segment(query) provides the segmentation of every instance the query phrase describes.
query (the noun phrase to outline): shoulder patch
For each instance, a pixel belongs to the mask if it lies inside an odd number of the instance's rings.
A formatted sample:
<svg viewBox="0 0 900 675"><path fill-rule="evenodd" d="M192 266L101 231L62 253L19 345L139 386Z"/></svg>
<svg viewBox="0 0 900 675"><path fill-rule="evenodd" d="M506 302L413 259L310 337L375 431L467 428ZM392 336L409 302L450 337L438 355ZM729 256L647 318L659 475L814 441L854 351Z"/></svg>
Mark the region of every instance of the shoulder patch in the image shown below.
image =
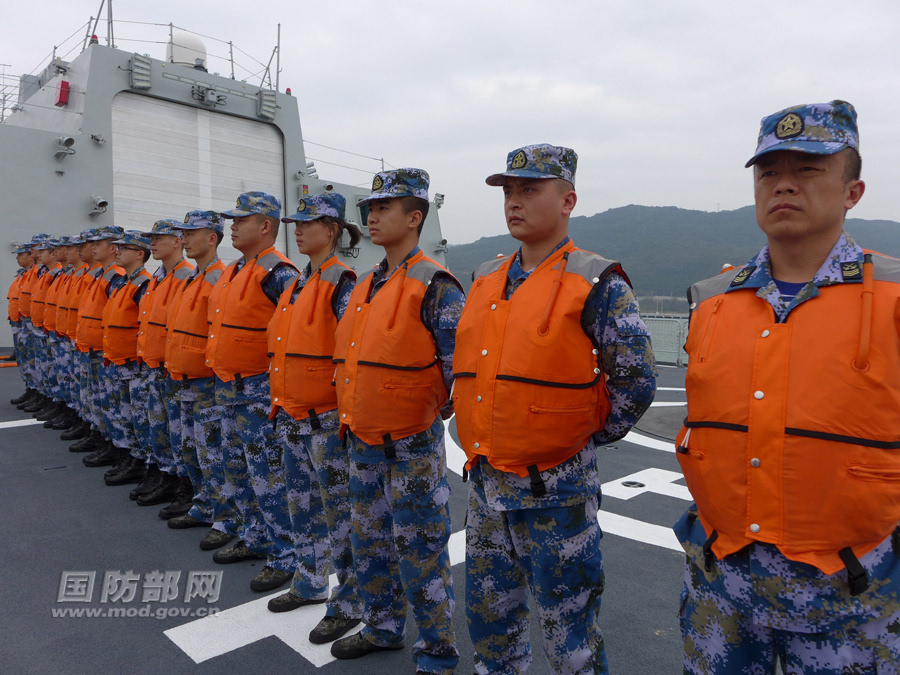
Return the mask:
<svg viewBox="0 0 900 675"><path fill-rule="evenodd" d="M731 287L738 287L744 284L756 269L755 264L742 268L734 278L729 285Z"/></svg>
<svg viewBox="0 0 900 675"><path fill-rule="evenodd" d="M856 261L849 261L847 262L841 262L841 268L843 281L853 281L862 280L863 277L861 265Z"/></svg>

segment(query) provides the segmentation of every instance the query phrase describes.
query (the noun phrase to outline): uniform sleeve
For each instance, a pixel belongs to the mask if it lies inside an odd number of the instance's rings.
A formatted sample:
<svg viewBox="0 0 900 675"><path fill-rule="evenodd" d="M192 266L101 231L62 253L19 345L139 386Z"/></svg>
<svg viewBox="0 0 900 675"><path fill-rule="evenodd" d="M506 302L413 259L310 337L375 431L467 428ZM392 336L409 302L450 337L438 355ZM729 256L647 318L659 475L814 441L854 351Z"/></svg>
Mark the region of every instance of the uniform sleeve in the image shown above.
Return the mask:
<svg viewBox="0 0 900 675"><path fill-rule="evenodd" d="M582 325L600 347L601 366L608 378L606 383L610 398L611 410L603 430L593 436L598 445L609 443L624 437L649 407L655 395L657 371L648 330L640 316L637 300L632 290L622 276L614 272L592 290L588 297L582 319Z"/></svg>
<svg viewBox="0 0 900 675"><path fill-rule="evenodd" d="M332 297L332 310L339 321L342 317L348 305L350 297L355 286L355 278L353 274L349 272L345 272L341 277L337 287L336 287Z"/></svg>
<svg viewBox="0 0 900 675"><path fill-rule="evenodd" d="M299 273L293 265L282 263L273 268L263 280L261 285L264 294L272 301L273 305L277 305L280 298L285 289L292 283Z"/></svg>
<svg viewBox="0 0 900 675"><path fill-rule="evenodd" d="M442 369L442 375L448 392L452 390L453 376L453 355L455 347L455 335L457 326L465 301L465 296L457 281L448 274L438 273L434 277L423 299L422 317L424 324L434 338Z"/></svg>

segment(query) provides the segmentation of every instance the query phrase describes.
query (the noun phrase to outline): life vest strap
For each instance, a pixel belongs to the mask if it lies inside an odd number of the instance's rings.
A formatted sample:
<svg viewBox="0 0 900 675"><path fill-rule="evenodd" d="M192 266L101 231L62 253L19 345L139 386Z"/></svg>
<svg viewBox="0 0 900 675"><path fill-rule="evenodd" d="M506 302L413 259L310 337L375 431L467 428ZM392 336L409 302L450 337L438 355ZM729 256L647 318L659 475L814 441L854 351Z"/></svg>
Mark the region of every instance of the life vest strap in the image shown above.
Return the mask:
<svg viewBox="0 0 900 675"><path fill-rule="evenodd" d="M538 470L537 465L531 465L526 467L530 478L530 486L533 497L540 498L546 494L546 486Z"/></svg>
<svg viewBox="0 0 900 675"><path fill-rule="evenodd" d="M703 545L704 565L706 572L711 572L715 555L712 550L712 546L718 537L718 532L714 529Z"/></svg>
<svg viewBox="0 0 900 675"><path fill-rule="evenodd" d="M850 547L846 547L837 553L846 566L848 574L848 582L851 596L856 596L868 589L869 583L866 572Z"/></svg>
<svg viewBox="0 0 900 675"><path fill-rule="evenodd" d="M390 460L396 459L396 451L395 447L394 442L391 438L390 434L383 434L383 442L384 442L382 447L386 458Z"/></svg>
<svg viewBox="0 0 900 675"><path fill-rule="evenodd" d="M321 429L321 423L314 409L309 409L308 412L310 421L311 429L315 431Z"/></svg>

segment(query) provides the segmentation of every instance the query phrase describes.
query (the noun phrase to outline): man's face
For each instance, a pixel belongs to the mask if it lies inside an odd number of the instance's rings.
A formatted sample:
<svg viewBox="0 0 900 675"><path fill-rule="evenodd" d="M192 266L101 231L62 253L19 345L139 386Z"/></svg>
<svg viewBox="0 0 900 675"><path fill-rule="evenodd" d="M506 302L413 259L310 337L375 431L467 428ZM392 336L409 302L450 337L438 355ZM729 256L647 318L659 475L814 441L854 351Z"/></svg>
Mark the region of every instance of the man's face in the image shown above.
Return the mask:
<svg viewBox="0 0 900 675"><path fill-rule="evenodd" d="M54 261L61 264L65 264L67 260L67 252L68 248L61 246L53 250Z"/></svg>
<svg viewBox="0 0 900 675"><path fill-rule="evenodd" d="M32 264L33 260L31 256L28 252L17 253L16 257L17 263L19 266L24 268L29 266Z"/></svg>
<svg viewBox="0 0 900 675"><path fill-rule="evenodd" d="M115 260L117 247L110 239L97 241L92 243L93 259L104 264Z"/></svg>
<svg viewBox="0 0 900 675"><path fill-rule="evenodd" d="M263 241L263 229L266 219L257 214L253 214L248 216L237 217L232 220L231 229L231 237L234 248L242 252L251 251L260 246Z"/></svg>
<svg viewBox="0 0 900 675"><path fill-rule="evenodd" d="M174 235L153 234L150 236L151 244L151 253L154 260L164 260L176 253L180 253L182 244L180 238Z"/></svg>
<svg viewBox="0 0 900 675"><path fill-rule="evenodd" d="M566 185L552 179L537 179L506 177L503 185L505 217L510 234L516 239L523 242L536 242L556 236L559 230L566 225L568 216L575 204L574 197L574 190L565 190Z"/></svg>
<svg viewBox="0 0 900 675"><path fill-rule="evenodd" d="M411 230L415 230L414 222L414 213L404 213L400 198L380 199L370 202L367 223L371 239L374 244L381 246L390 246L401 243L405 240Z"/></svg>
<svg viewBox="0 0 900 675"><path fill-rule="evenodd" d="M131 271L138 268L143 264L144 252L141 248L124 245L117 246L116 262L125 269Z"/></svg>
<svg viewBox="0 0 900 675"><path fill-rule="evenodd" d="M809 238L821 237L838 239L843 226L845 211L853 208L862 196L864 184L857 180L845 181L846 153L841 152L829 155L817 155L794 151L783 150L769 153L759 159L754 170L754 188L757 223L769 239L781 242L794 242Z"/></svg>
<svg viewBox="0 0 900 675"><path fill-rule="evenodd" d="M48 267L52 267L55 263L55 259L52 249L40 249L38 257L40 264Z"/></svg>
<svg viewBox="0 0 900 675"><path fill-rule="evenodd" d="M93 251L93 242L86 242L78 247L79 254L79 258L84 262L90 265L94 262Z"/></svg>
<svg viewBox="0 0 900 675"><path fill-rule="evenodd" d="M182 230L182 239L186 255L193 259L203 258L215 244L211 242L211 237L214 233L210 229L202 229Z"/></svg>
<svg viewBox="0 0 900 675"><path fill-rule="evenodd" d="M72 246L66 247L66 263L77 267L80 263L80 257L79 253L80 249L80 245L78 246Z"/></svg>

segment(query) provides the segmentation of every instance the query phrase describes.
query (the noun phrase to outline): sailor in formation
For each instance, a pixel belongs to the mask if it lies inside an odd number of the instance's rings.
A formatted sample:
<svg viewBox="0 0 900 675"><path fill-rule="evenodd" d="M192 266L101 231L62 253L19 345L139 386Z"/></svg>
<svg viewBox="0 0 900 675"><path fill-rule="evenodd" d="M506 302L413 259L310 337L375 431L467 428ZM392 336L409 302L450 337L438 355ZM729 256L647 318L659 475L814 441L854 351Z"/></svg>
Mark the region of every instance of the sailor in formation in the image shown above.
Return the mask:
<svg viewBox="0 0 900 675"><path fill-rule="evenodd" d="M689 291L691 317L686 349L690 357L686 380L688 415L677 440L679 461L695 502L674 528L687 554L681 610L685 673L772 673L777 662L785 673L900 673L900 500L897 493L900 467L900 261L862 248L843 229L845 215L863 197L856 110L843 100L787 108L762 119L756 152L745 166L752 167L757 220L768 244L742 267L695 284Z"/></svg>

